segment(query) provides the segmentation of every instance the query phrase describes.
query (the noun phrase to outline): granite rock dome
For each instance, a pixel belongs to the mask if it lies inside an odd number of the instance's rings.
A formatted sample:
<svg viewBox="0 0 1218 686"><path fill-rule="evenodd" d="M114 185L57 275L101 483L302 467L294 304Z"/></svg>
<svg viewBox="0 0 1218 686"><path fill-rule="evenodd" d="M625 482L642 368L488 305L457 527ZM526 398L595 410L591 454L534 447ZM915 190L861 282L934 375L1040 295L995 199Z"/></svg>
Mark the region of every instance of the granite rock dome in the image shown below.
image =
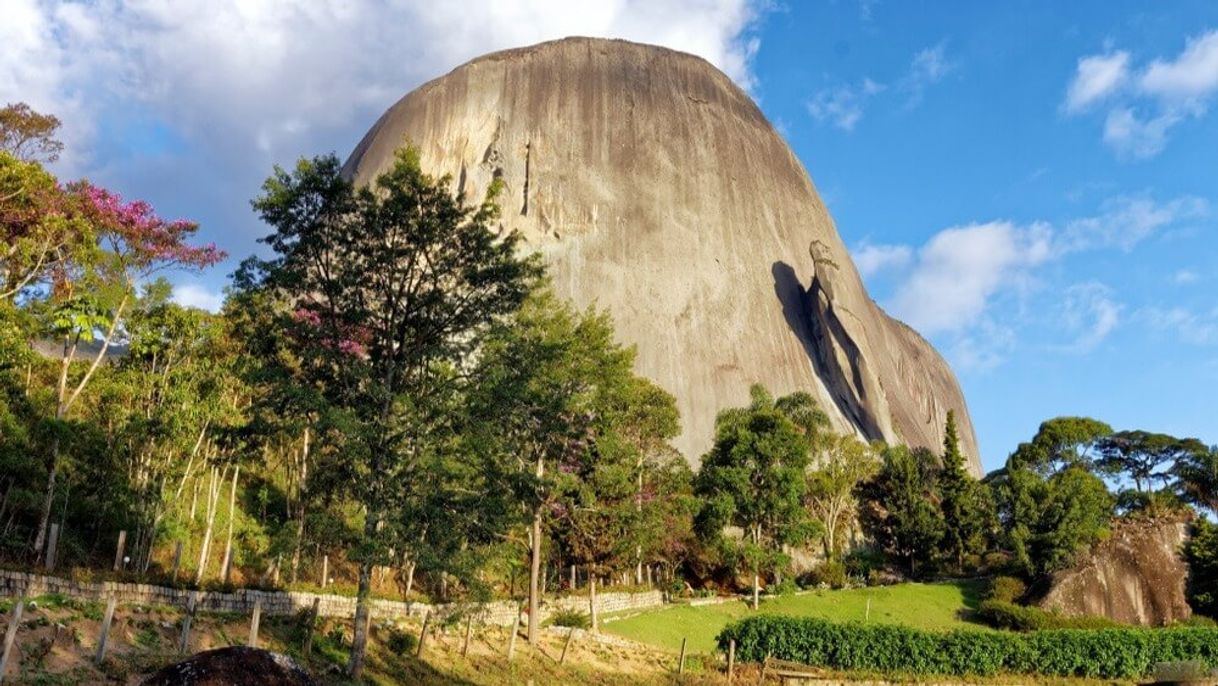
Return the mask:
<svg viewBox="0 0 1218 686"><path fill-rule="evenodd" d="M453 186L472 202L481 199L492 179L503 179L502 228L518 230L545 259L556 291L581 306L593 305L611 312L621 341L638 347L637 369L676 395L684 429L676 446L695 463L710 445L717 411L747 402L749 384L761 382L777 395L803 389L815 395L841 431L940 451L947 411L955 410L972 471L981 472L976 440L959 385L944 359L912 329L887 315L869 298L829 214L804 168L749 96L706 60L674 50L616 40L572 38L482 56L408 93L377 121L348 159L344 173L362 184L385 169L406 140L418 146L425 171L451 175Z"/></svg>

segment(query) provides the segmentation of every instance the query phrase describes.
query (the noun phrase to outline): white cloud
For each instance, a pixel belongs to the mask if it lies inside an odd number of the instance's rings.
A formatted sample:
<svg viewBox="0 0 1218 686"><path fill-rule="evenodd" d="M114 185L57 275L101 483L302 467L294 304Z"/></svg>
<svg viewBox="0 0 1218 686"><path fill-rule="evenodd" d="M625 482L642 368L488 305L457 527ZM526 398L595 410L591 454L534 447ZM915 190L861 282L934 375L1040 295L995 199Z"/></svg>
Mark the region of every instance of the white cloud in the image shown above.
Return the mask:
<svg viewBox="0 0 1218 686"><path fill-rule="evenodd" d="M1022 300L1039 289L1038 271L1045 265L1081 251L1111 249L1128 250L1166 229L1206 214L1209 208L1203 200L1186 196L1161 203L1149 197L1118 196L1105 201L1096 215L1071 220L1055 226L1042 222L1020 225L1005 220L971 224L942 230L916 250L902 245L863 246L854 253L861 273L902 261L905 268L885 305L893 314L926 335L946 334L953 359L966 368L988 368L1000 362L1013 340L1013 324L995 325L993 307L1001 298L1015 294ZM1086 283L1052 292L1059 301L1037 311L1054 311L1059 329L1065 329L1074 338L1068 343L1051 347L1060 351L1087 351L1099 344L1121 323L1122 307L1103 284Z"/></svg>
<svg viewBox="0 0 1218 686"><path fill-rule="evenodd" d="M865 243L850 252L856 268L865 279L886 270L898 270L907 266L912 259L913 251L908 245L876 245Z"/></svg>
<svg viewBox="0 0 1218 686"><path fill-rule="evenodd" d="M214 313L219 311L223 304L223 295L204 286L192 283L187 283L174 286L172 294L173 301L183 306L198 308Z"/></svg>
<svg viewBox="0 0 1218 686"><path fill-rule="evenodd" d="M333 150L344 156L385 108L411 89L482 53L573 35L616 37L663 45L703 56L747 89L754 83L750 64L758 45L751 28L768 5L761 0L620 0L593 4L546 0L456 2L351 0L104 0L67 4L48 0L4 0L0 30L0 103L23 100L63 118L66 148L60 170L102 177L129 194L145 194L141 189L122 188L137 166L147 171L147 152L128 140L164 134L193 147L170 167L190 168L191 178L178 180L206 195L226 182L235 192L214 193L232 205L215 211L248 218L245 227L221 221L235 241L251 245L253 217L246 204L272 163Z"/></svg>
<svg viewBox="0 0 1218 686"><path fill-rule="evenodd" d="M1172 282L1178 285L1185 285L1194 283L1200 280L1200 276L1194 271L1187 269L1183 269L1176 272L1172 277Z"/></svg>
<svg viewBox="0 0 1218 686"><path fill-rule="evenodd" d="M1066 289L1065 297L1061 305L1061 322L1066 329L1076 333L1076 338L1068 344L1056 347L1061 351L1075 353L1089 352L1097 347L1120 324L1122 307L1112 299L1112 290L1099 282L1079 283Z"/></svg>
<svg viewBox="0 0 1218 686"><path fill-rule="evenodd" d="M908 74L901 80L901 88L910 94L906 107L913 107L921 102L926 88L940 81L955 68L955 64L949 61L945 55L945 43L921 50L913 57Z"/></svg>
<svg viewBox="0 0 1218 686"><path fill-rule="evenodd" d="M852 131L863 114L863 105L865 101L884 90L885 86L865 77L857 87L841 86L820 90L807 105L810 114L819 121L823 122L827 121L845 131Z"/></svg>
<svg viewBox="0 0 1218 686"><path fill-rule="evenodd" d="M1213 30L1205 34L1188 39L1185 49L1175 60L1155 59L1141 77L1138 85L1144 92L1170 98L1190 98L1204 96L1218 90L1218 30Z"/></svg>
<svg viewBox="0 0 1218 686"><path fill-rule="evenodd" d="M919 250L914 270L897 292L891 304L894 313L919 331L929 334L946 331L958 331L976 322L983 313L992 294L1018 277L1023 270L1041 263L1050 257L1050 236L1047 226L1039 224L1020 228L1009 222L998 221L950 228L937 234Z"/></svg>
<svg viewBox="0 0 1218 686"><path fill-rule="evenodd" d="M1073 252L1082 250L1115 247L1127 251L1162 229L1186 221L1208 216L1210 206L1204 199L1191 196L1184 196L1160 203L1148 196L1117 196L1102 202L1100 215L1075 219L1066 223L1056 241L1056 249L1062 252Z"/></svg>
<svg viewBox="0 0 1218 686"><path fill-rule="evenodd" d="M1155 156L1164 149L1173 128L1190 118L1198 118L1206 114L1209 98L1218 92L1218 28L1187 39L1184 50L1174 59L1157 58L1142 70L1131 69L1129 52L1119 51L1083 57L1079 61L1075 76L1068 87L1063 109L1067 114L1076 115L1105 100L1111 103L1104 119L1103 141L1121 157L1141 159Z"/></svg>
<svg viewBox="0 0 1218 686"><path fill-rule="evenodd" d="M1205 346L1218 344L1218 307L1206 313L1199 313L1178 306L1168 308L1146 308L1140 313L1144 322L1153 329L1174 337L1181 341L1194 345Z"/></svg>
<svg viewBox="0 0 1218 686"><path fill-rule="evenodd" d="M1120 51L1109 54L1089 56L1079 59L1075 76L1068 88L1064 106L1067 112L1078 112L1111 94L1124 83L1128 76L1129 52Z"/></svg>

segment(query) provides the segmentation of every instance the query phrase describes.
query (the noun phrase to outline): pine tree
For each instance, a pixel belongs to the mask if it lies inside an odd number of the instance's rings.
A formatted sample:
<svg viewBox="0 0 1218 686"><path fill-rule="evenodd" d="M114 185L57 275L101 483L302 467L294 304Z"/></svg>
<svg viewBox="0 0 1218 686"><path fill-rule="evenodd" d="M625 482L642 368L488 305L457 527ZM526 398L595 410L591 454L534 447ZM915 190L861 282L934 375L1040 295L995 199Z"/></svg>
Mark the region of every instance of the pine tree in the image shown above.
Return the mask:
<svg viewBox="0 0 1218 686"><path fill-rule="evenodd" d="M946 421L942 470L938 482L941 509L946 527L944 539L945 547L958 571L963 571L965 555L983 549L985 528L989 507L985 497L988 492L964 468L964 457L959 447L958 432L954 412L949 410Z"/></svg>

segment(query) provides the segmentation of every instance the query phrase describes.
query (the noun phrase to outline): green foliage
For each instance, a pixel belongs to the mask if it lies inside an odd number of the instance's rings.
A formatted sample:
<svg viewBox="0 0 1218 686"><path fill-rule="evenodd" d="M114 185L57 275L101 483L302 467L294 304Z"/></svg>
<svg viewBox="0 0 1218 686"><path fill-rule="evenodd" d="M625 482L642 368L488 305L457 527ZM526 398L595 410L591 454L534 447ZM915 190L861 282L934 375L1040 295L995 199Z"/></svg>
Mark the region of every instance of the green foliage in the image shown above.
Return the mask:
<svg viewBox="0 0 1218 686"><path fill-rule="evenodd" d="M1059 417L1042 422L1032 441L1020 444L1008 460L1007 469L1027 469L1045 476L1076 466L1087 466L1091 460L1091 452L1098 440L1113 433L1112 428L1106 423L1086 417Z"/></svg>
<svg viewBox="0 0 1218 686"><path fill-rule="evenodd" d="M1211 446L1207 451L1191 451L1177 460L1173 468L1176 490L1187 501L1209 510L1211 514L1218 516L1218 446Z"/></svg>
<svg viewBox="0 0 1218 686"><path fill-rule="evenodd" d="M549 625L582 629L587 629L591 626L591 621L588 614L572 608L563 608L552 613L549 617Z"/></svg>
<svg viewBox="0 0 1218 686"><path fill-rule="evenodd" d="M1102 617L1068 617L1036 607L1019 605L1009 601L996 598L983 601L979 606L975 616L986 625L999 629L1028 632L1055 629L1098 629L1119 626L1114 622Z"/></svg>
<svg viewBox="0 0 1218 686"><path fill-rule="evenodd" d="M940 544L944 537L946 526L936 500L936 468L934 456L924 450L910 450L902 446L884 449L882 467L874 478L860 487L860 498L865 504L861 517L863 529L885 553L898 562L914 577L930 571L938 555Z"/></svg>
<svg viewBox="0 0 1218 686"><path fill-rule="evenodd" d="M942 469L937 478L937 490L944 522L944 543L948 557L959 573L964 571L966 556L984 553L993 515L993 508L989 490L969 474L965 468L965 459L960 450L954 412L949 410L945 430L944 452L942 458Z"/></svg>
<svg viewBox="0 0 1218 686"><path fill-rule="evenodd" d="M1044 575L1063 568L1073 562L1077 553L1106 536L1113 513L1114 501L1103 481L1081 466L1073 465L1046 478L1038 472L1013 466L1018 463L1012 456L1007 469L991 477L989 481L997 507L1004 543L1014 556L1013 563L1022 574L1031 577Z"/></svg>
<svg viewBox="0 0 1218 686"><path fill-rule="evenodd" d="M776 402L764 387L756 385L751 388L752 403L748 407L723 410L717 418L715 442L710 452L704 457L695 482L695 491L704 501L697 520L698 531L705 540L718 541L731 549L741 569L748 569L753 575L754 605L757 601L760 574L780 567L786 562L781 550L782 544L797 545L807 540L814 530L802 503L806 488L805 470L808 464L814 425L805 420L814 414L815 402L806 394L785 397ZM725 539L722 532L729 525L745 531L741 541Z"/></svg>
<svg viewBox="0 0 1218 686"><path fill-rule="evenodd" d="M1209 452L1208 448L1199 440L1191 438L1180 439L1169 435L1137 430L1117 432L1099 440L1096 445L1098 457L1095 461L1097 469L1110 477L1131 479L1139 493L1150 493L1156 490L1154 485L1166 486L1172 477L1172 466L1187 459L1192 460Z"/></svg>
<svg viewBox="0 0 1218 686"><path fill-rule="evenodd" d="M833 589L844 589L849 582L846 563L836 560L828 560L810 573L808 579L809 585L816 586L823 585Z"/></svg>
<svg viewBox="0 0 1218 686"><path fill-rule="evenodd" d="M1020 579L1007 576L999 576L991 579L986 596L987 600L991 600L1008 603L1014 603L1024 596L1027 591L1026 584Z"/></svg>
<svg viewBox="0 0 1218 686"><path fill-rule="evenodd" d="M827 558L839 558L847 543L847 535L857 524L858 503L855 493L859 484L873 476L879 467L878 456L873 448L852 436L824 433L815 441L813 466L807 473L807 492L805 498L805 506L811 517L820 524L822 545Z"/></svg>
<svg viewBox="0 0 1218 686"><path fill-rule="evenodd" d="M1218 617L1218 524L1199 518L1193 525L1192 535L1185 548L1185 554L1189 567L1188 592L1189 602L1194 611L1210 617Z"/></svg>
<svg viewBox="0 0 1218 686"><path fill-rule="evenodd" d="M1042 631L1028 634L960 630L940 633L887 625L829 623L822 619L763 616L749 617L726 628L718 637L719 649L726 650L729 640L735 640L738 661L762 661L768 656L836 670L925 675L988 676L1004 673L1062 677L1135 679L1148 675L1158 661L1199 660L1211 667L1218 666L1218 630L1196 628L1162 629L1122 628Z"/></svg>
<svg viewBox="0 0 1218 686"><path fill-rule="evenodd" d="M413 655L417 647L417 638L414 634L395 627L389 630L386 645L395 655L402 656Z"/></svg>

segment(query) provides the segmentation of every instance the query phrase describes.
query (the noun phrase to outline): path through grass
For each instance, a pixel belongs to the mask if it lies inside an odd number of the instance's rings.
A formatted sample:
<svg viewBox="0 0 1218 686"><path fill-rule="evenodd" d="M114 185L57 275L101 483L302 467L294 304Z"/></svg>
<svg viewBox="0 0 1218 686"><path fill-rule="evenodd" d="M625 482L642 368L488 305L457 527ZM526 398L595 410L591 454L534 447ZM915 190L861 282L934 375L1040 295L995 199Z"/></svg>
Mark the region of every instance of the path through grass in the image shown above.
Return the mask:
<svg viewBox="0 0 1218 686"><path fill-rule="evenodd" d="M976 607L982 586L980 581L935 584L910 584L835 591L827 590L763 600L760 613L818 617L837 622L860 621L900 624L923 629L946 630L957 628L984 628L960 619L960 610ZM697 607L678 605L603 624L604 631L676 652L683 637L689 639L689 651L696 653L706 653L715 650L715 637L728 623L749 615L751 611L743 600Z"/></svg>

